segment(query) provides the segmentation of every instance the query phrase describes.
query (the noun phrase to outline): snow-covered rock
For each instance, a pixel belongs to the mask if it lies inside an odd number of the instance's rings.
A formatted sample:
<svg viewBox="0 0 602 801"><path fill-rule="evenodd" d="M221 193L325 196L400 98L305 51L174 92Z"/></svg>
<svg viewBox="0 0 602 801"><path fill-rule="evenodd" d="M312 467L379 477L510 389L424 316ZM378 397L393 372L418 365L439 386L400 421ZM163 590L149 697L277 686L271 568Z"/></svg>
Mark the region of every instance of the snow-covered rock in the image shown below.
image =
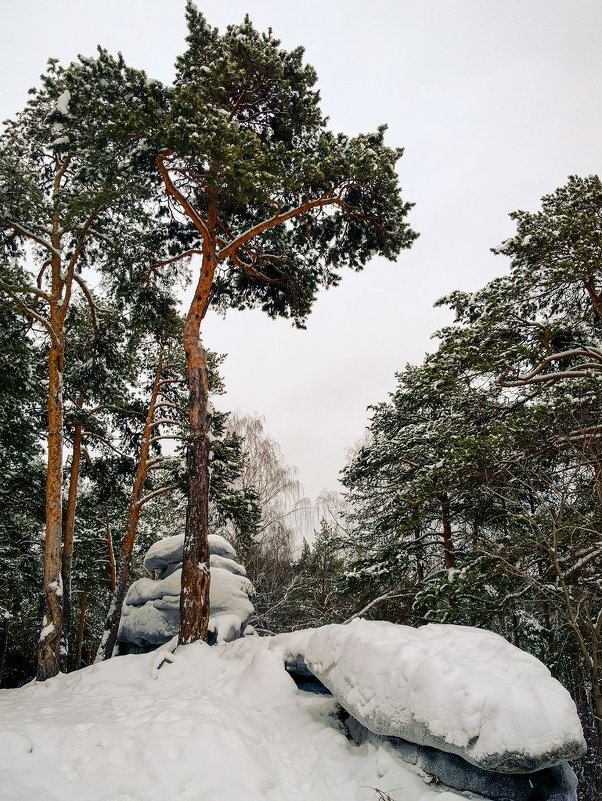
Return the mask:
<svg viewBox="0 0 602 801"><path fill-rule="evenodd" d="M512 774L495 772L476 767L460 757L428 746L423 746L399 738L373 734L351 716L346 722L347 729L352 739L359 744L369 743L379 748L386 744L407 763L415 766L425 774L436 779L437 784L465 793L475 794L493 801L577 801L577 777L566 760L554 766L530 773Z"/></svg>
<svg viewBox="0 0 602 801"><path fill-rule="evenodd" d="M157 541L148 551L144 561L145 568L159 573L159 579L143 578L134 582L129 589L122 612L118 640L123 650L133 647L144 650L164 644L178 633L179 625L179 601L182 567L183 534ZM252 600L254 592L251 582L247 579L244 567L235 561L236 553L232 546L220 535L209 535L211 580L210 587L210 601L211 613L209 629L213 642L227 642L242 636L254 611Z"/></svg>
<svg viewBox="0 0 602 801"><path fill-rule="evenodd" d="M148 550L143 562L144 568L150 572L158 572L160 579L166 578L182 565L183 556L184 534L164 538L154 543ZM224 537L211 533L208 537L210 556L220 559L224 558L236 563L237 556L234 548ZM217 566L225 566L218 564ZM244 571L241 575L245 575Z"/></svg>
<svg viewBox="0 0 602 801"><path fill-rule="evenodd" d="M222 568L237 575L243 576L247 575L245 568L232 559L215 554L210 554L210 568Z"/></svg>
<svg viewBox="0 0 602 801"><path fill-rule="evenodd" d="M398 737L457 755L481 769L510 773L524 773L538 770L585 754L585 742L575 706L569 694L539 660L513 646L503 638L489 631L469 627L432 624L416 629L384 622L357 620L348 625L333 625L274 638L273 647L282 649L284 661L304 665L336 696L343 708L374 734Z"/></svg>

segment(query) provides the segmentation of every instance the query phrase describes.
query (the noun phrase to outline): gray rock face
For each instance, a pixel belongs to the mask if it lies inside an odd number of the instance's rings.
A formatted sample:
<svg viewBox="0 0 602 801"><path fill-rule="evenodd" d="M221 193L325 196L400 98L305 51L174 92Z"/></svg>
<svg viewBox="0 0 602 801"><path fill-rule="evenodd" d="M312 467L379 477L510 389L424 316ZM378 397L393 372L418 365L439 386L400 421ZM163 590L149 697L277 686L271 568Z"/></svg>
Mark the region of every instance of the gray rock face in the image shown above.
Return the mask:
<svg viewBox="0 0 602 801"><path fill-rule="evenodd" d="M345 723L350 736L358 745L368 742L376 745L387 744L405 761L417 767L426 774L433 777L440 783L453 790L478 794L494 801L577 801L577 778L566 760L553 767L526 774L509 774L487 771L470 764L458 756L427 746L423 746L392 736L375 735L351 716Z"/></svg>

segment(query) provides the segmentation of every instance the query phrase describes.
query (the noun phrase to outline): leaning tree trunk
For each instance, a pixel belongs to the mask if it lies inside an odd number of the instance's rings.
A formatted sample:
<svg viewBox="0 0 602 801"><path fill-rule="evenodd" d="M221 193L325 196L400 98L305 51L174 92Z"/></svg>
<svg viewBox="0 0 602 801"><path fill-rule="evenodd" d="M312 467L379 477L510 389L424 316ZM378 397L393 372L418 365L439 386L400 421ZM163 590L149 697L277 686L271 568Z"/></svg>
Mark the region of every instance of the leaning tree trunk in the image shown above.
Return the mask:
<svg viewBox="0 0 602 801"><path fill-rule="evenodd" d="M209 590L210 586L210 563L208 539L209 470L210 444L209 436L211 421L206 353L200 339L200 326L209 304L213 277L217 261L215 253L214 225L209 214L209 236L205 242L200 279L187 318L183 339L187 365L189 398L189 438L187 454L188 503L183 557L182 584L180 599L180 619L179 644L186 644L199 640L206 640L210 614Z"/></svg>
<svg viewBox="0 0 602 801"><path fill-rule="evenodd" d="M61 568L63 592L63 618L61 652L61 668L66 673L69 662L69 648L72 617L71 580L73 556L73 548L78 490L79 471L81 459L82 431L82 423L76 423L74 429L67 506L66 511Z"/></svg>
<svg viewBox="0 0 602 801"><path fill-rule="evenodd" d="M137 533L142 503L144 485L148 474L148 464L153 428L153 421L161 384L163 365L161 355L158 361L142 439L139 458L130 499L125 535L122 544L118 574L105 623L103 634L94 662L100 662L112 657L116 643L122 610L130 575L133 551ZM111 542L109 529L107 539Z"/></svg>

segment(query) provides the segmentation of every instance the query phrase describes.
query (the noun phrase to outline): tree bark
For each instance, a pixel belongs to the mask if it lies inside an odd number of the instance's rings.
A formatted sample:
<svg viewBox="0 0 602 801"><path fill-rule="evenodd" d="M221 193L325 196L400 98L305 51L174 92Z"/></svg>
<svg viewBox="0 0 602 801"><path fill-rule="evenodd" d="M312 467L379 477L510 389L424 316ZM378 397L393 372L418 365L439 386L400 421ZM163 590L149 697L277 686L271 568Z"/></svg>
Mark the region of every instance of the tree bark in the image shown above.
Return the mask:
<svg viewBox="0 0 602 801"><path fill-rule="evenodd" d="M130 576L133 551L138 528L144 486L148 473L148 464L153 428L154 415L160 390L163 367L162 355L160 354L157 363L151 396L148 408L135 477L130 498L126 529L121 549L118 575L105 622L102 638L95 659L95 663L111 658L116 644L122 609Z"/></svg>
<svg viewBox="0 0 602 801"><path fill-rule="evenodd" d="M185 325L183 339L187 365L189 398L189 438L187 454L188 502L183 558L182 585L180 600L180 619L179 644L187 644L200 639L206 640L210 614L210 568L208 538L208 523L210 442L209 437L211 421L206 353L200 339L200 326L209 305L214 274L217 264L215 235L216 209L210 205L207 224L208 232L204 242L202 265L198 283Z"/></svg>
<svg viewBox="0 0 602 801"><path fill-rule="evenodd" d="M81 665L83 643L85 622L88 608L90 592L90 585L86 584L82 592L80 603L78 626L76 644L74 669L79 669Z"/></svg>
<svg viewBox="0 0 602 801"><path fill-rule="evenodd" d="M47 480L45 514L46 521L45 534L44 575L45 615L38 645L36 680L43 681L57 674L60 668L60 646L63 618L63 593L61 565L63 449L63 392L62 379L64 356L64 334L61 310L56 299L51 305L51 325L57 336L57 341L53 341L50 347L49 362L47 463Z"/></svg>
<svg viewBox="0 0 602 801"><path fill-rule="evenodd" d="M441 503L442 513L442 531L446 569L452 569L455 565L455 558L454 547L451 523L450 502L448 494L444 494L439 497Z"/></svg>
<svg viewBox="0 0 602 801"><path fill-rule="evenodd" d="M58 204L52 212L51 236L52 254L50 259L51 287L49 303L51 340L48 365L49 375L48 396L47 471L45 514L45 542L43 588L45 599L45 611L37 651L37 680L43 681L56 675L60 669L60 648L63 620L63 595L61 554L62 536L63 423L63 374L65 347L65 317L69 302L73 271L77 255L73 253L68 270L69 277L63 275L63 267L60 254L62 233ZM56 160L53 187L55 204L61 191L61 180L68 161L63 166Z"/></svg>
<svg viewBox="0 0 602 801"><path fill-rule="evenodd" d="M66 673L69 662L69 646L72 617L71 588L71 581L73 554L73 546L77 503L79 472L81 459L82 427L81 423L76 423L74 427L68 497L65 519L61 570L63 590L63 617L61 651L61 669Z"/></svg>

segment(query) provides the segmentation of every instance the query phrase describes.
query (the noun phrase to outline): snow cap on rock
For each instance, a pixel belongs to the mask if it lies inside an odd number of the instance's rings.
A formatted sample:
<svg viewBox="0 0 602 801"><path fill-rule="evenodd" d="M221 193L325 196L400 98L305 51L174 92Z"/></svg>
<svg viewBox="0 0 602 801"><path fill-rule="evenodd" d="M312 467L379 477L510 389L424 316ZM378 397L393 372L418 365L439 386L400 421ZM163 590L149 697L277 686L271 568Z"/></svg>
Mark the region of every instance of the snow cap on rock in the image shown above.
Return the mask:
<svg viewBox="0 0 602 801"><path fill-rule="evenodd" d="M149 572L156 571L162 573L172 566L182 563L183 557L184 535L180 534L159 540L150 547L144 559L143 565ZM210 555L214 555L235 561L237 557L235 549L225 538L219 535L211 534L208 537Z"/></svg>
<svg viewBox="0 0 602 801"><path fill-rule="evenodd" d="M332 692L347 711L373 733L398 737L460 756L472 764L487 770L524 774L585 754L585 742L574 702L566 690L539 660L512 645L501 636L485 630L464 626L432 624L417 628L376 621L356 620L348 625L336 624L297 634L287 642L287 634L278 639L286 661L303 659L305 666Z"/></svg>

